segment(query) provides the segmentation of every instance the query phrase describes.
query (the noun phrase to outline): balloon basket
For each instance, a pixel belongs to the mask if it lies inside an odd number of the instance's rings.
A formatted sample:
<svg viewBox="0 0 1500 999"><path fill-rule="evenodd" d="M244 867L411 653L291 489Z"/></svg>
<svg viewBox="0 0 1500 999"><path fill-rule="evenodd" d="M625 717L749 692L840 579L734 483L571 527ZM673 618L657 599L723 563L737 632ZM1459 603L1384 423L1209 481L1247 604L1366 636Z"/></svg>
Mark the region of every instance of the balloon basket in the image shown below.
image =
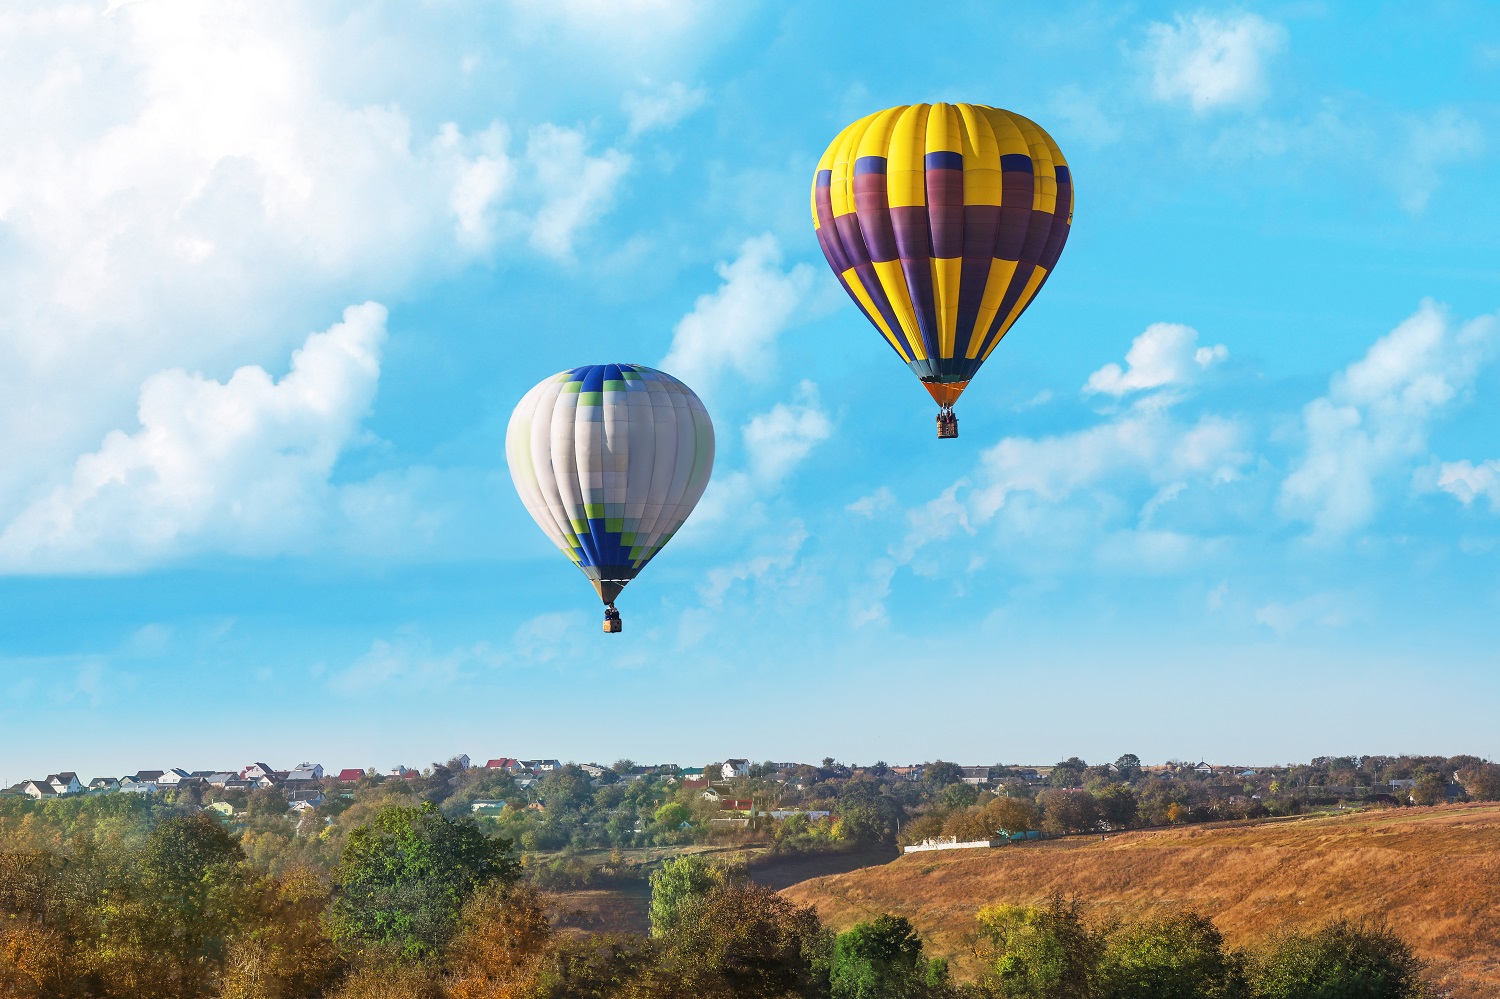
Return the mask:
<svg viewBox="0 0 1500 999"><path fill-rule="evenodd" d="M620 633L623 629L621 616L611 603L605 609L602 627L603 632L609 634Z"/></svg>
<svg viewBox="0 0 1500 999"><path fill-rule="evenodd" d="M958 419L951 409L946 409L939 413L936 419L937 435L938 439L954 439L958 437Z"/></svg>

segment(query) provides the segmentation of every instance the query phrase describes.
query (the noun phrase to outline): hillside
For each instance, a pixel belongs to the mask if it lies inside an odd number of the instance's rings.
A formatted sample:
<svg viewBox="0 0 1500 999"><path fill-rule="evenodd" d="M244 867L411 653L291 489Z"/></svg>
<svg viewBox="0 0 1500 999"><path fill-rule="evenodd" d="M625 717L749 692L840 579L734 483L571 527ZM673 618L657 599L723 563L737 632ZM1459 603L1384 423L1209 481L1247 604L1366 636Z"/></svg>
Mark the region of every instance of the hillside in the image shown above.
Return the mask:
<svg viewBox="0 0 1500 999"><path fill-rule="evenodd" d="M1371 812L1228 827L1179 827L1111 835L1106 841L1086 837L986 850L912 854L888 864L802 882L783 891L793 901L815 905L825 922L840 930L874 913L889 912L908 916L930 942L933 952L950 955L964 971L976 909L991 902L1031 903L1056 893L1078 896L1102 917L1136 918L1169 907L1191 908L1212 917L1231 945L1251 944L1283 927L1316 925L1334 917L1383 916L1431 962L1431 976L1453 989L1455 998L1500 995L1500 805L1486 804Z"/></svg>

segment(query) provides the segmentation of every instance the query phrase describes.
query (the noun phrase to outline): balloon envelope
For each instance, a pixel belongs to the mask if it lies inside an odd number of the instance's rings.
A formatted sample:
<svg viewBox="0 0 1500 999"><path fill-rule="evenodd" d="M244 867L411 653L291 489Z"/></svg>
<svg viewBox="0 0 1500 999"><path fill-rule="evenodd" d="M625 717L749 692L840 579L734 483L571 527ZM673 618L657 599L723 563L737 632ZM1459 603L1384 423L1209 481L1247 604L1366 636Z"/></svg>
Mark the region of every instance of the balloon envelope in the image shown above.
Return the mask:
<svg viewBox="0 0 1500 999"><path fill-rule="evenodd" d="M841 131L819 161L812 191L812 217L824 256L855 303L943 407L951 407L990 353L1036 295L1057 263L1070 228L1073 205L1072 176L1056 143L1038 125L1019 115L982 104L901 105L864 117Z"/></svg>
<svg viewBox="0 0 1500 999"><path fill-rule="evenodd" d="M683 525L709 482L715 451L714 431L706 410L694 391L670 375L638 364L603 364L575 368L547 378L529 391L517 406L508 425L506 449L510 472L523 503L546 535L583 571L608 605Z"/></svg>

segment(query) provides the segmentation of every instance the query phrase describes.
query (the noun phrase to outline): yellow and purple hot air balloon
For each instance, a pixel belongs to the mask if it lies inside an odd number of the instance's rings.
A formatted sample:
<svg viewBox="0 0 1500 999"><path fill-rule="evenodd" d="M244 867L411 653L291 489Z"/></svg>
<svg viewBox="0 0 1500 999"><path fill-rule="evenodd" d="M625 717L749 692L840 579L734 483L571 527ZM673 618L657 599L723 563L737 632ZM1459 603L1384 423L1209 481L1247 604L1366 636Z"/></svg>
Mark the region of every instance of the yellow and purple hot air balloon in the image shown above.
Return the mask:
<svg viewBox="0 0 1500 999"><path fill-rule="evenodd" d="M1071 174L1055 141L1035 123L1015 113L985 105L937 103L898 106L866 116L843 130L819 160L812 189L812 212L820 248L848 294L939 403L938 437L957 437L957 423L952 407L982 364L1033 299L1054 269L1070 230L1074 198Z"/></svg>
<svg viewBox="0 0 1500 999"><path fill-rule="evenodd" d="M581 366L553 375L533 387L516 406L508 426L505 451L513 482L527 510L546 535L592 583L605 607L604 631L620 632L622 624L614 603L623 589L680 529L707 487L714 463L715 441L711 419L697 394L673 376L642 365L618 363Z"/></svg>

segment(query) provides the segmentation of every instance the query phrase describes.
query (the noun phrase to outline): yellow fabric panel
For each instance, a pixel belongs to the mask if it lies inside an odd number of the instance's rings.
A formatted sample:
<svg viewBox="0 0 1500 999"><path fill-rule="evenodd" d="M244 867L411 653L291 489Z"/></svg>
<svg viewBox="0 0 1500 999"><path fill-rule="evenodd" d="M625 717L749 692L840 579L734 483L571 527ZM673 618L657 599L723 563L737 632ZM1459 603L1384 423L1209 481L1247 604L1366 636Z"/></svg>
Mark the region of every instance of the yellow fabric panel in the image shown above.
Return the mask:
<svg viewBox="0 0 1500 999"><path fill-rule="evenodd" d="M998 148L993 127L986 116L972 104L960 104L955 106L962 120L961 136L963 141L962 153L964 162L964 199L966 205L998 206L1001 202L1002 184Z"/></svg>
<svg viewBox="0 0 1500 999"><path fill-rule="evenodd" d="M931 258L935 303L939 324L939 358L950 358L954 356L959 300L960 277L963 262L962 257L948 258Z"/></svg>
<svg viewBox="0 0 1500 999"><path fill-rule="evenodd" d="M1012 116L1009 112L990 107L979 108L989 121L996 137L999 156L1020 154L1030 156L1031 152L1029 144L1017 123L1018 116Z"/></svg>
<svg viewBox="0 0 1500 999"><path fill-rule="evenodd" d="M855 207L853 196L853 160L859 139L875 114L861 119L839 136L832 159L831 194L832 209L835 218L854 213Z"/></svg>
<svg viewBox="0 0 1500 999"><path fill-rule="evenodd" d="M888 153L887 182L890 208L925 205L925 172L924 163L927 119L930 105L912 105L905 108L894 124Z"/></svg>
<svg viewBox="0 0 1500 999"><path fill-rule="evenodd" d="M873 115L863 133L853 159L869 156L887 157L893 129L901 114L906 110L907 106L897 106ZM851 160L850 171L854 166Z"/></svg>
<svg viewBox="0 0 1500 999"><path fill-rule="evenodd" d="M983 335L989 328L1010 284L1018 265L1018 261L1007 261L996 258L992 260L974 327L981 335L976 338L972 338L966 349L966 357L972 359L977 356L983 342Z"/></svg>
<svg viewBox="0 0 1500 999"><path fill-rule="evenodd" d="M881 285L902 327L903 334L913 356L920 360L927 358L923 341L900 260L876 261L873 265Z"/></svg>
<svg viewBox="0 0 1500 999"><path fill-rule="evenodd" d="M863 310L905 361L910 362L911 358L900 338L892 331L875 305L871 296L854 269L851 268L843 272L842 276L852 291Z"/></svg>
<svg viewBox="0 0 1500 999"><path fill-rule="evenodd" d="M950 104L941 103L932 105L927 118L924 153L941 152L962 152L961 121L956 107Z"/></svg>
<svg viewBox="0 0 1500 999"><path fill-rule="evenodd" d="M817 209L817 196L816 175L824 170L833 170L835 155L844 137L859 128L861 123L857 121L843 129L821 156L815 171L815 180L810 197L811 208L815 231L819 229ZM831 179L831 187L838 186L838 180L836 176Z"/></svg>
<svg viewBox="0 0 1500 999"><path fill-rule="evenodd" d="M1051 140L1035 124L1017 115L1017 124L1026 138L1033 163L1034 191L1033 210L1049 212L1055 212L1057 191L1056 177L1053 165Z"/></svg>
<svg viewBox="0 0 1500 999"><path fill-rule="evenodd" d="M1035 295L1037 290L1047 273L1044 268L1036 267L1027 282L1026 286L999 330L994 342L984 352L983 359L987 359Z"/></svg>

